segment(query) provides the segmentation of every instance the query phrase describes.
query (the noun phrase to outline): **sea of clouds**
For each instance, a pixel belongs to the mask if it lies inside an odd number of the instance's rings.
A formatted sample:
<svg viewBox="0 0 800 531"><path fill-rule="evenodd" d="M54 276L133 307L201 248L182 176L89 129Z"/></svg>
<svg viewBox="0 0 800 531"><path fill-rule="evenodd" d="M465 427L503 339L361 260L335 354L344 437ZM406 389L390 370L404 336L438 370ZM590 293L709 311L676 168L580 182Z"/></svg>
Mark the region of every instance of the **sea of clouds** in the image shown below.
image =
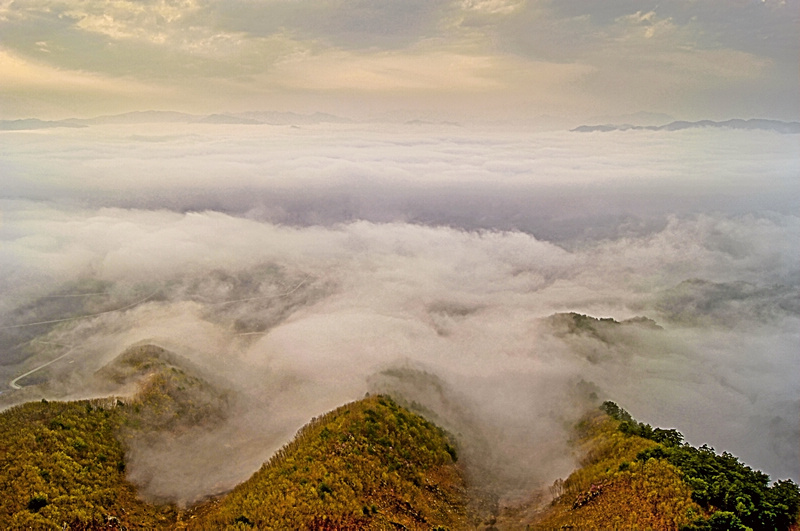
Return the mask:
<svg viewBox="0 0 800 531"><path fill-rule="evenodd" d="M175 352L207 371L236 397L229 418L213 429L155 440L133 451L129 475L151 496L186 503L226 489L248 477L309 418L370 392L387 392L418 405L459 438L467 464L500 496L514 496L566 476L577 462L565 447L571 425L596 400L613 399L643 422L680 429L690 442L727 450L775 478L800 478L800 385L796 376L800 354L800 186L800 158L796 136L760 131L692 130L674 132L626 131L593 134L429 125L236 126L191 124L137 124L2 133L0 251L0 375L6 382L59 356L68 355L1 393L5 405L29 399L92 396L91 375L131 345L150 341ZM648 317L589 333L578 333L554 315L565 311L621 320Z"/></svg>

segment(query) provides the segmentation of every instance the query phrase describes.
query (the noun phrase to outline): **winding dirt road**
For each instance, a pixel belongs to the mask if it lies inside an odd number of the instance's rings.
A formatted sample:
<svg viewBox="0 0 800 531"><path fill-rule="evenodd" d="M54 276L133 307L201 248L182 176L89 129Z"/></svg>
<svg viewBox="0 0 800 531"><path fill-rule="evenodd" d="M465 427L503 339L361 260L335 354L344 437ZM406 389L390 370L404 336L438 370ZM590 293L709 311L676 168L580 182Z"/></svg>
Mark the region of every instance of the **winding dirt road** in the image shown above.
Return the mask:
<svg viewBox="0 0 800 531"><path fill-rule="evenodd" d="M12 380L9 384L11 388L17 390L22 389L23 386L20 386L17 382L26 377L56 362L62 359L70 354L76 347L70 347L66 352L59 356L19 376Z"/></svg>

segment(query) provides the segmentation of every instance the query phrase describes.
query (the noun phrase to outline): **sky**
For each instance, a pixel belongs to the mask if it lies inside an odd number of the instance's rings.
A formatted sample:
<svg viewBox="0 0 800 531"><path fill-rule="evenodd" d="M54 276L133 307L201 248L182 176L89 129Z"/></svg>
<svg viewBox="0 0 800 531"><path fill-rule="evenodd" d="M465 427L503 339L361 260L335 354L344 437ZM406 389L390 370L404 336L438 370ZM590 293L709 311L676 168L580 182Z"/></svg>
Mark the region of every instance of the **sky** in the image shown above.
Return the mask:
<svg viewBox="0 0 800 531"><path fill-rule="evenodd" d="M152 109L207 113L271 110L307 113L322 111L357 119L375 119L392 116L450 120L533 121L546 115L579 120L639 112L661 113L681 119L767 118L796 121L800 115L798 87L800 76L800 2L796 0L695 0L593 2L578 0L163 0L1 0L0 17L0 119L84 117Z"/></svg>

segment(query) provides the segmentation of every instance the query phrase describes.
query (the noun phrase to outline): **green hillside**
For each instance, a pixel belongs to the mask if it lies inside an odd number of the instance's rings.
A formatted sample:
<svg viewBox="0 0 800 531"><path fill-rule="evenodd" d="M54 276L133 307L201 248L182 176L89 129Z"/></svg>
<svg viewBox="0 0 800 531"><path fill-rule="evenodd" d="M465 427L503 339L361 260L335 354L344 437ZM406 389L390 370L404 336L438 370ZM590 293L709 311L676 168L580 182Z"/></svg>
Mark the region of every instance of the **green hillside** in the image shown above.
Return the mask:
<svg viewBox="0 0 800 531"><path fill-rule="evenodd" d="M151 505L139 499L134 486L125 479L125 449L128 444L161 431L175 432L184 428L210 422L224 414L225 395L182 366L184 361L157 346L143 345L128 349L98 373L98 377L121 384L136 382L139 390L132 399L112 398L71 402L35 402L13 407L0 413L0 519L0 528L7 529L84 529L105 528L152 529L173 526L178 513L176 507Z"/></svg>
<svg viewBox="0 0 800 531"><path fill-rule="evenodd" d="M224 497L182 513L172 506L157 506L138 500L134 486L125 480L124 443L131 426L176 407L149 383L142 398L128 404L113 399L70 402L38 402L15 407L0 413L0 483L4 496L0 497L0 529L96 529L105 528L275 529L298 528L321 529L384 529L400 526L410 529L430 529L439 526L452 529L468 528L466 487L454 447L442 431L419 416L399 407L389 397L377 396L349 404L312 421L252 477Z"/></svg>
<svg viewBox="0 0 800 531"><path fill-rule="evenodd" d="M558 480L551 488L554 501L527 525L531 530L582 529L734 530L782 530L795 528L800 506L800 491L793 481L779 481L770 486L768 475L753 470L728 453L718 454L706 445L698 449L684 443L682 434L673 429L665 430L635 421L628 413L612 402L604 402L602 411L589 416L577 426L576 444L584 456L580 467L564 481Z"/></svg>

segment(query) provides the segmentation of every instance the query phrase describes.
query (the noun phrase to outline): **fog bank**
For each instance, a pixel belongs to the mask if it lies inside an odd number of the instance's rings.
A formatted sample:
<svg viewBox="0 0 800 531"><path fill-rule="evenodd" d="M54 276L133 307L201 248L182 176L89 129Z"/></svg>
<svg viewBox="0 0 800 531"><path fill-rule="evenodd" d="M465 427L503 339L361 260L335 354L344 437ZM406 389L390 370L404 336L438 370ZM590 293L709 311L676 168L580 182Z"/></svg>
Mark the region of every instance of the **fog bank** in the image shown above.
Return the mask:
<svg viewBox="0 0 800 531"><path fill-rule="evenodd" d="M419 406L460 439L465 460L505 497L566 477L575 462L563 447L571 424L595 400L612 399L645 422L680 429L690 442L729 451L775 478L799 478L800 392L795 374L800 350L798 163L796 142L776 134L748 131L615 132L604 135L410 127L395 131L376 126L310 128L180 127L157 134L118 125L103 129L6 133L0 255L0 376L8 381L67 351L68 356L20 381L24 389L2 393L4 404L30 398L91 396L90 376L133 343L150 341L185 357L237 396L230 417L212 430L157 441L135 451L129 473L149 494L186 503L243 481L309 418L369 392L387 392ZM594 333L571 328L565 311L631 322L598 324Z"/></svg>

